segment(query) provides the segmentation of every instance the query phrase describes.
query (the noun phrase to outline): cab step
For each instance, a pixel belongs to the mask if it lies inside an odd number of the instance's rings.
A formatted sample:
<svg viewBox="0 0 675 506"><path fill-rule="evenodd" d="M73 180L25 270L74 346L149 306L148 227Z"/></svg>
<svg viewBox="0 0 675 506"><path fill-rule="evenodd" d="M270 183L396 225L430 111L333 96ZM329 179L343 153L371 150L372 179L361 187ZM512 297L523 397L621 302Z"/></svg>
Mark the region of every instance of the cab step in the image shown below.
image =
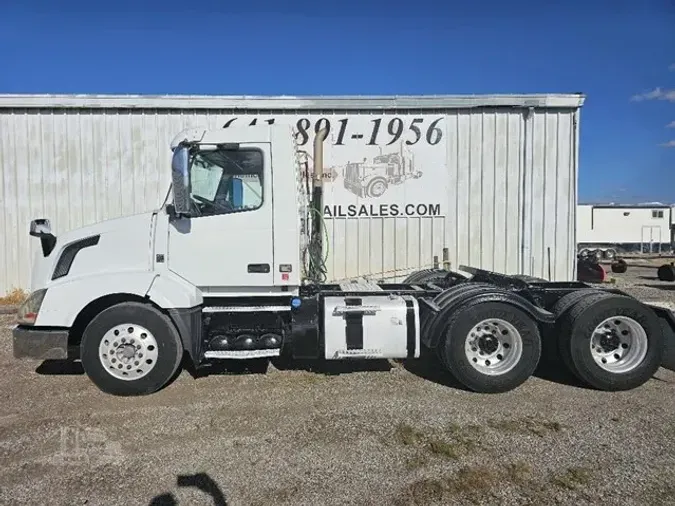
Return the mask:
<svg viewBox="0 0 675 506"><path fill-rule="evenodd" d="M261 312L282 312L291 310L291 306L269 305L258 305L254 306L209 306L202 308L202 313L239 313L246 312L250 313Z"/></svg>
<svg viewBox="0 0 675 506"><path fill-rule="evenodd" d="M266 358L276 357L280 356L280 349L261 349L257 350L212 350L204 352L204 357L208 359L243 359Z"/></svg>

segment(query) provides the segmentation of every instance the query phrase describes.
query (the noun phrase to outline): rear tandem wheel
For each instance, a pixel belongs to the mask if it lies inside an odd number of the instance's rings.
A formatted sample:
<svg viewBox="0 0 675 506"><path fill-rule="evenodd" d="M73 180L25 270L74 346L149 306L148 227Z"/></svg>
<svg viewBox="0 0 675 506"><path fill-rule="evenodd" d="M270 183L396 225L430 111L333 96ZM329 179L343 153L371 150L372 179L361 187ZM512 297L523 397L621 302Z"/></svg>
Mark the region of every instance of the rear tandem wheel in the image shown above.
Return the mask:
<svg viewBox="0 0 675 506"><path fill-rule="evenodd" d="M632 297L591 290L569 294L559 301L559 305L565 301L567 306L559 311L559 319L556 325L559 351L564 363L575 376L585 383L600 390L615 391L629 390L640 386L650 379L660 366L664 348L664 335L658 317L653 310Z"/></svg>
<svg viewBox="0 0 675 506"><path fill-rule="evenodd" d="M501 393L517 388L529 378L537 367L541 353L541 338L537 323L525 312L508 303L498 302L478 302L466 304L454 311L451 318L446 325L439 346L438 353L443 364L454 378L470 390L482 393Z"/></svg>

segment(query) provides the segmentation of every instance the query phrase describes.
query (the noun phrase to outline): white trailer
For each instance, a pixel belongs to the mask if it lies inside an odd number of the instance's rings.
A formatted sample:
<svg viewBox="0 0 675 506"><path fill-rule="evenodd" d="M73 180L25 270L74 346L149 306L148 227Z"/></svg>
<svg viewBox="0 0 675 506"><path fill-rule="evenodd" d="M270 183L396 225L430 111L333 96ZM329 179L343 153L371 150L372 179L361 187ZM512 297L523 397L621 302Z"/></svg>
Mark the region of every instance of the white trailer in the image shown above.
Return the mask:
<svg viewBox="0 0 675 506"><path fill-rule="evenodd" d="M323 147L328 129L320 129L314 137L313 170L305 166L296 139L289 126L268 125L226 129L193 129L181 132L172 143L172 187L164 204L154 211L102 222L55 236L46 218L31 221L30 234L39 238L40 248L34 263L31 295L18 311L18 324L12 332L15 358L80 359L87 376L103 391L119 395L147 394L164 387L177 372L185 354L197 369L215 360L274 359L278 357L333 360L352 359L417 359L424 349L434 351L442 367L468 388L480 392L503 392L518 387L534 372L547 345L581 381L603 390L624 390L637 387L649 379L662 363L671 366L675 320L671 311L643 303L617 290L596 288L580 283L527 279L466 267L458 271L426 269L412 274L402 283L374 283L363 279L326 284L323 215Z"/></svg>
<svg viewBox="0 0 675 506"><path fill-rule="evenodd" d="M660 253L672 250L672 239L673 215L671 206L657 203L634 205L596 204L580 204L577 209L577 233L578 247L580 251L596 249L627 253L631 252Z"/></svg>
<svg viewBox="0 0 675 506"><path fill-rule="evenodd" d="M0 220L0 293L29 286L35 245L23 233L33 217L48 214L55 234L130 214L150 212L162 204L170 178L164 168L171 162L166 143L176 132L198 125L214 130L271 123L294 126L299 132L298 144L311 149L311 138L320 127L329 128L325 149L325 202L323 211L327 229L327 279L334 281L360 276L399 281L415 270L432 266L435 255L441 258L446 247L451 265L467 264L511 274L522 273L559 281L576 280L575 218L579 119L584 96L579 94L360 97L79 96L0 95L0 194L4 198Z"/></svg>

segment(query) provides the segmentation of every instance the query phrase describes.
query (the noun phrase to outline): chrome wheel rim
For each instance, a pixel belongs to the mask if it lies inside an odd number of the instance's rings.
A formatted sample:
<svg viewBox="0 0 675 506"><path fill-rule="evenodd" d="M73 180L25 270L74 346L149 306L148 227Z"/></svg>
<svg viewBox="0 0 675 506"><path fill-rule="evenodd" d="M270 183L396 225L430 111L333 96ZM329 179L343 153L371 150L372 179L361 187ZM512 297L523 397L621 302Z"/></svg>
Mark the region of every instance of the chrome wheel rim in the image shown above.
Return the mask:
<svg viewBox="0 0 675 506"><path fill-rule="evenodd" d="M145 376L153 370L157 362L158 354L157 342L152 333L142 326L130 323L115 326L106 332L99 345L99 358L105 370L115 378L126 381L137 380Z"/></svg>
<svg viewBox="0 0 675 506"><path fill-rule="evenodd" d="M640 365L648 352L648 342L646 330L635 320L626 316L615 316L606 319L596 327L591 337L590 344L591 355L598 366L608 372L620 374L630 372Z"/></svg>
<svg viewBox="0 0 675 506"><path fill-rule="evenodd" d="M465 355L470 364L477 370L483 374L490 375L503 375L515 368L522 356L523 349L522 338L518 330L509 322L502 319L491 318L483 320L473 327L466 337L465 342Z"/></svg>

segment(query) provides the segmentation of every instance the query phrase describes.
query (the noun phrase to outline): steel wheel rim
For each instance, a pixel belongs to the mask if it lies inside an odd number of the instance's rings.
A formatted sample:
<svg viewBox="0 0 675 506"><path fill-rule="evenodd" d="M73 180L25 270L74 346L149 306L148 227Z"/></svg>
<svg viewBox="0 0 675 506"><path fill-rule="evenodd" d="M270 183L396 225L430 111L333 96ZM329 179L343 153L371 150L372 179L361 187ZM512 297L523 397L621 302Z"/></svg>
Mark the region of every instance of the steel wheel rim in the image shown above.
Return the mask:
<svg viewBox="0 0 675 506"><path fill-rule="evenodd" d="M608 372L620 374L632 371L642 363L648 351L648 340L646 331L638 322L628 316L615 316L606 319L596 327L592 334L589 346L594 360L599 367Z"/></svg>
<svg viewBox="0 0 675 506"><path fill-rule="evenodd" d="M494 376L506 374L516 367L522 357L523 347L522 338L520 333L512 323L502 319L490 318L481 321L470 330L465 339L465 355L472 367L483 374Z"/></svg>
<svg viewBox="0 0 675 506"><path fill-rule="evenodd" d="M116 326L108 330L103 337L99 345L99 359L105 370L116 379L127 381L137 380L145 376L153 370L157 362L158 354L158 347L157 342L152 333L142 326L130 323L124 323Z"/></svg>

